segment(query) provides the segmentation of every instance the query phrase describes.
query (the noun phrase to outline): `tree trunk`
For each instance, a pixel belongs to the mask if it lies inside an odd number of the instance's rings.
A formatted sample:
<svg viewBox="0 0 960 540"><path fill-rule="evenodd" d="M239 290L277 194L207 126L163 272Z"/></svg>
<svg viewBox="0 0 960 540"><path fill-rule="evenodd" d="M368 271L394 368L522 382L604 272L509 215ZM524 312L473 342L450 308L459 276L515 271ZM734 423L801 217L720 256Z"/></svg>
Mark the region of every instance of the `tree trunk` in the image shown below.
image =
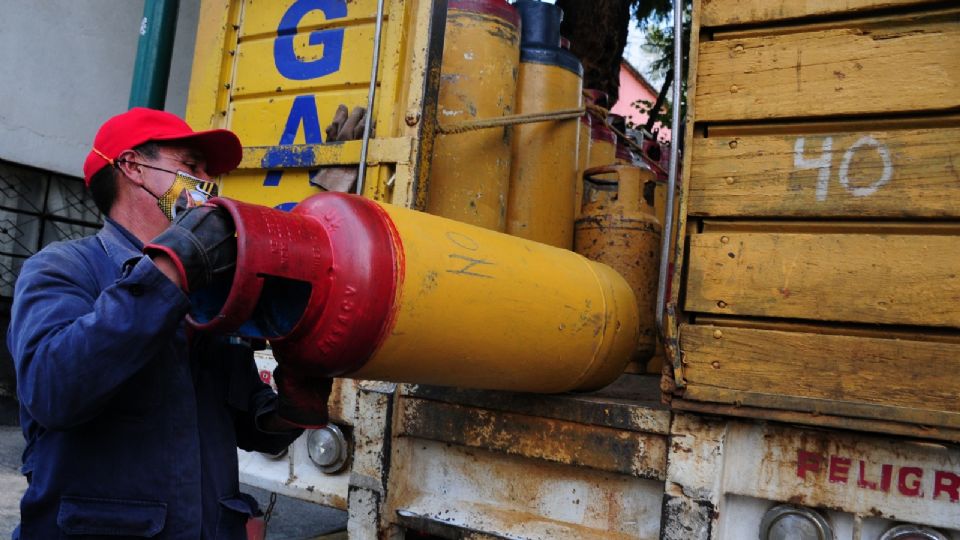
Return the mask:
<svg viewBox="0 0 960 540"><path fill-rule="evenodd" d="M627 37L631 17L630 12L631 0L557 0L556 4L564 11L564 19L561 26L561 34L571 41L571 51L580 58L584 68L584 88L597 89L607 93L610 97L610 106L616 103L618 97L620 64Z"/></svg>

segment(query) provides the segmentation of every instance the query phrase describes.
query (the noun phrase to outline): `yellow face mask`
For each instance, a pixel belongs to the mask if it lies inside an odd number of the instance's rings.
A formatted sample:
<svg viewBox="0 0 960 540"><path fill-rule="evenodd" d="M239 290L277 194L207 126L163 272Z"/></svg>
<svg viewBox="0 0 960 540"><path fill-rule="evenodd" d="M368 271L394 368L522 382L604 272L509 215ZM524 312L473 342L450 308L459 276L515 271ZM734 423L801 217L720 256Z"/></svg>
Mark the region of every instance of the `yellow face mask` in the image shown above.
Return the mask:
<svg viewBox="0 0 960 540"><path fill-rule="evenodd" d="M179 214L189 208L201 205L211 198L216 196L218 190L217 183L210 181L204 181L181 171L177 171L173 182L166 192L157 197L157 205L171 221Z"/></svg>
<svg viewBox="0 0 960 540"><path fill-rule="evenodd" d="M206 181L179 170L175 171L139 162L128 160L112 162L116 167L117 163L129 163L151 169L170 173L175 175L174 180L168 189L162 195L157 195L140 183L141 188L156 199L158 207L171 222L178 214L189 208L202 205L211 198L217 196L218 190L218 184L213 181Z"/></svg>

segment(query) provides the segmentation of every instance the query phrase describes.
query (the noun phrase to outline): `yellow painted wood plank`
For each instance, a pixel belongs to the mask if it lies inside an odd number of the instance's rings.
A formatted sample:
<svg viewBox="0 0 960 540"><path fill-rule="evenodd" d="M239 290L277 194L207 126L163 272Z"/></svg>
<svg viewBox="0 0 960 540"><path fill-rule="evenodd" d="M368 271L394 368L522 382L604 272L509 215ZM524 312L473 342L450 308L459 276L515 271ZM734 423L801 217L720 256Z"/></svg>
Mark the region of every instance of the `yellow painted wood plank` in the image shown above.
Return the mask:
<svg viewBox="0 0 960 540"><path fill-rule="evenodd" d="M304 124L309 124L308 129L314 130L312 136L319 136L326 140L325 128L333 119L338 104L345 104L349 109L358 106L366 106L367 96L366 88L333 92L319 92L315 94L304 94L300 96L280 95L274 97L235 101L231 104L229 117L230 128L238 134L244 146L267 146L279 144L289 125L290 133L286 135L294 137L290 144L302 144L307 142ZM298 110L308 113L302 116L294 115L292 123L290 119L294 101L299 98L313 103L301 103Z"/></svg>
<svg viewBox="0 0 960 540"><path fill-rule="evenodd" d="M700 122L813 117L917 111L940 111L960 109L960 16L955 10L926 17L905 17L871 21L846 21L818 30L813 27L801 31L764 36L754 36L701 42L696 73L696 120Z"/></svg>
<svg viewBox="0 0 960 540"><path fill-rule="evenodd" d="M284 171L279 183L274 186L265 186L264 181L268 171L248 170L238 170L228 175L221 183L221 192L222 196L275 208L284 205L294 204L322 191L309 183L309 173L304 169Z"/></svg>
<svg viewBox="0 0 960 540"><path fill-rule="evenodd" d="M954 327L960 327L960 236L745 233L727 232L691 235L689 243L689 266L686 289L686 311L719 314L849 322Z"/></svg>
<svg viewBox="0 0 960 540"><path fill-rule="evenodd" d="M960 128L841 131L832 133L765 135L731 135L693 139L689 212L698 216L765 217L958 217L960 211L960 132Z"/></svg>
<svg viewBox="0 0 960 540"><path fill-rule="evenodd" d="M681 346L684 356L688 385L684 399L697 399L698 386L706 397L751 405L744 399L760 390L767 399L758 399L756 405L785 409L803 409L838 414L837 407L849 407L852 416L868 416L882 411L871 406L898 408L894 420L960 426L960 394L956 390L956 381L960 375L960 344L950 343L815 334L703 325L684 325L681 330Z"/></svg>
<svg viewBox="0 0 960 540"><path fill-rule="evenodd" d="M897 7L916 6L933 3L934 0L806 0L802 1L790 0L771 1L767 0L702 0L702 27L709 27L756 23L825 15L848 14L854 15L873 10Z"/></svg>
<svg viewBox="0 0 960 540"><path fill-rule="evenodd" d="M342 165L355 165L359 163L362 145L361 139L327 144L305 145L291 145L248 147L243 147L243 156L237 169L284 168L309 168L313 166ZM387 163L410 163L413 142L407 138L396 138L390 139L382 138L369 141L367 160L368 164ZM292 159L279 159L274 156L279 151L292 155Z"/></svg>
<svg viewBox="0 0 960 540"><path fill-rule="evenodd" d="M372 23L343 28L343 47L339 51L333 47L317 46L309 44L309 33L294 36L294 51L299 61L305 64L316 62L329 61L328 73L315 77L300 79L288 78L281 73L277 64L273 39L261 39L242 42L237 49L237 64L232 90L234 98L255 95L273 95L283 93L301 93L307 90L327 89L331 91L338 91L345 87L367 90L369 84L375 27ZM327 56L338 52L339 56L331 57Z"/></svg>
<svg viewBox="0 0 960 540"><path fill-rule="evenodd" d="M354 24L358 21L372 21L376 15L377 0L362 0L315 2L307 9L302 8L306 3L293 0L244 0L244 19L240 39L244 40L256 36L276 36L282 33L300 32L305 34L315 30ZM390 2L385 2L385 13L389 13Z"/></svg>
<svg viewBox="0 0 960 540"><path fill-rule="evenodd" d="M204 0L200 5L197 33L185 119L196 130L223 127L225 120L225 106L228 96L225 84L231 76L232 60L230 52L235 50L237 39L236 25L240 17L240 4L229 0Z"/></svg>
<svg viewBox="0 0 960 540"><path fill-rule="evenodd" d="M375 135L395 137L406 135L405 112L403 106L403 86L402 79L411 75L411 66L404 63L406 39L412 39L413 30L405 31L405 25L414 26L414 19L406 9L408 4L403 0L385 0L385 12L393 15L384 21L382 32L383 44L378 77L379 85L377 91L373 116L375 121L374 130Z"/></svg>

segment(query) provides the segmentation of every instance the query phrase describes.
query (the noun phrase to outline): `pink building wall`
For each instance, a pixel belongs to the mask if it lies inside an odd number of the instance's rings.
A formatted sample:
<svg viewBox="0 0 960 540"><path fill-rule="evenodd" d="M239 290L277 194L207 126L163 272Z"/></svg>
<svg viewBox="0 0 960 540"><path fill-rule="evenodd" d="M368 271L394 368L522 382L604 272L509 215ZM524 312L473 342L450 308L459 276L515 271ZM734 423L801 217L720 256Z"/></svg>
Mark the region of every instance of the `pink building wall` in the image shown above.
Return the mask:
<svg viewBox="0 0 960 540"><path fill-rule="evenodd" d="M639 100L649 101L651 105L656 101L658 89L651 86L635 68L625 61L621 61L619 96L619 101L610 109L613 113L625 116L634 124L645 124L649 118L647 114L642 114L631 104ZM657 122L653 129L659 129L658 140L665 141L670 141L670 129Z"/></svg>

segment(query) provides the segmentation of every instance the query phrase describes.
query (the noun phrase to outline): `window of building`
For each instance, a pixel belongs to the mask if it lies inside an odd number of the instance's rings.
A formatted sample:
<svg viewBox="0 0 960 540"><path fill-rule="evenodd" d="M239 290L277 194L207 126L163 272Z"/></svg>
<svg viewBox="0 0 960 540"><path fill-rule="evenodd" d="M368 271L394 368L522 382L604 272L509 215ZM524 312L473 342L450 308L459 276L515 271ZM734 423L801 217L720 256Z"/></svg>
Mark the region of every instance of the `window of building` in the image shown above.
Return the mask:
<svg viewBox="0 0 960 540"><path fill-rule="evenodd" d="M25 260L44 246L55 241L80 238L96 233L101 223L99 212L80 179L0 160L0 333L4 343L0 350L0 405L15 398L15 380L12 362L5 342L15 281ZM9 408L0 406L0 422L6 423Z"/></svg>

